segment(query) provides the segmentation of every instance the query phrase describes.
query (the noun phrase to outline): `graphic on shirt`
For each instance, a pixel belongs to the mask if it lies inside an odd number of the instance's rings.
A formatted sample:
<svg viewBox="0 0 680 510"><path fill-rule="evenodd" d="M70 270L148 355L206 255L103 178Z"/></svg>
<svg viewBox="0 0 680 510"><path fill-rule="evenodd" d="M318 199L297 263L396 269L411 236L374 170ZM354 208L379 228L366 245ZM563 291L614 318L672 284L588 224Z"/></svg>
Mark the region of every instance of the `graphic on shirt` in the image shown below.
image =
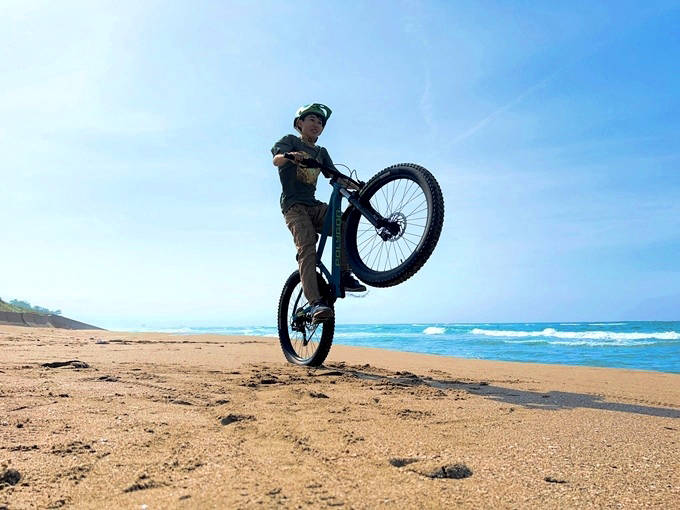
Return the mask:
<svg viewBox="0 0 680 510"><path fill-rule="evenodd" d="M297 164L297 179L307 184L317 185L316 184L320 172L319 168L311 168ZM311 158L311 156L302 150L301 152L305 158Z"/></svg>

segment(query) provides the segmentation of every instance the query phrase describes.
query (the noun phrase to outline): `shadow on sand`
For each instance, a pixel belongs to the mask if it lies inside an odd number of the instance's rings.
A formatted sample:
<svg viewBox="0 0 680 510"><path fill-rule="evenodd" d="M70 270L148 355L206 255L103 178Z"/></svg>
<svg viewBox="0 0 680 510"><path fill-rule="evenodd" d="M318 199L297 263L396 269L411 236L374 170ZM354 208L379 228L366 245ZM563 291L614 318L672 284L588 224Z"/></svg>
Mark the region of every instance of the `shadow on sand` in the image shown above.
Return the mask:
<svg viewBox="0 0 680 510"><path fill-rule="evenodd" d="M336 370L344 375L354 376L361 379L387 381L394 385L413 386L425 385L439 389L456 389L504 403L523 406L530 409L551 410L564 410L580 408L586 408L670 418L680 419L680 410L666 407L657 407L648 405L623 403L607 401L602 396L558 391L542 392L536 392L492 385L486 382L473 383L456 380L447 380L422 377L410 373L400 372L393 374L378 374L360 370L347 366L334 364L324 368Z"/></svg>

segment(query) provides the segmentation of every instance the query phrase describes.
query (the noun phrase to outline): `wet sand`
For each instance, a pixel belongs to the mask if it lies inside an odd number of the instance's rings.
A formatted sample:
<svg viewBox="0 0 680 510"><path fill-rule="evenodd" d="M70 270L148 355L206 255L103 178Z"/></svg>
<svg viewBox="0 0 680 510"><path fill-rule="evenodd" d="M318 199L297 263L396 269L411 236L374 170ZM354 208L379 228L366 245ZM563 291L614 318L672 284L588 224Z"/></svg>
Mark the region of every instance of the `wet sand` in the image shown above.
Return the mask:
<svg viewBox="0 0 680 510"><path fill-rule="evenodd" d="M286 364L276 339L255 337L189 336L65 330L0 326L0 509L55 508L348 508L676 508L680 497L680 375L638 371L468 360L334 345L325 367L311 370Z"/></svg>

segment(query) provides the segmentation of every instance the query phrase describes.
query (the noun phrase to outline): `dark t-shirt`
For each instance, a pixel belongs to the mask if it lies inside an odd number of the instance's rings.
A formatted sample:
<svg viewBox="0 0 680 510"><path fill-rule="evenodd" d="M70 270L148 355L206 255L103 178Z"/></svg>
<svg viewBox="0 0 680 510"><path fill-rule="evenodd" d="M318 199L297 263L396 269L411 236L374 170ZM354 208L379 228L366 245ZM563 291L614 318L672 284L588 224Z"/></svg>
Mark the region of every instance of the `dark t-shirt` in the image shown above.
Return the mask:
<svg viewBox="0 0 680 510"><path fill-rule="evenodd" d="M307 168L293 162L289 161L278 168L279 175L282 186L281 203L282 212L285 214L289 208L298 203L310 205L315 205L322 203L315 198L316 185L320 170L315 168ZM305 143L297 136L289 134L277 141L271 151L274 156L288 152L301 152L308 158L315 159L324 166L334 168L333 163L326 149L319 146L312 146Z"/></svg>

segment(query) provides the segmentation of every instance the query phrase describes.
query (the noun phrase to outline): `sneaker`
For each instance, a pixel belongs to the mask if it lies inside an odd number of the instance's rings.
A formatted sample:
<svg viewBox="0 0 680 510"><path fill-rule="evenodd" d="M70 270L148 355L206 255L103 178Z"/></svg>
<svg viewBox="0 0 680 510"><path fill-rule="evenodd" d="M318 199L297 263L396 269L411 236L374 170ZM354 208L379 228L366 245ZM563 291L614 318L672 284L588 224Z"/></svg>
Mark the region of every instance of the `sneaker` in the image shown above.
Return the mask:
<svg viewBox="0 0 680 510"><path fill-rule="evenodd" d="M315 304L311 306L310 312L312 316L313 322L323 322L333 317L334 314L332 309L324 304L323 301Z"/></svg>
<svg viewBox="0 0 680 510"><path fill-rule="evenodd" d="M358 281L350 271L343 271L341 275L341 284L346 292L364 292L368 289L362 283Z"/></svg>

